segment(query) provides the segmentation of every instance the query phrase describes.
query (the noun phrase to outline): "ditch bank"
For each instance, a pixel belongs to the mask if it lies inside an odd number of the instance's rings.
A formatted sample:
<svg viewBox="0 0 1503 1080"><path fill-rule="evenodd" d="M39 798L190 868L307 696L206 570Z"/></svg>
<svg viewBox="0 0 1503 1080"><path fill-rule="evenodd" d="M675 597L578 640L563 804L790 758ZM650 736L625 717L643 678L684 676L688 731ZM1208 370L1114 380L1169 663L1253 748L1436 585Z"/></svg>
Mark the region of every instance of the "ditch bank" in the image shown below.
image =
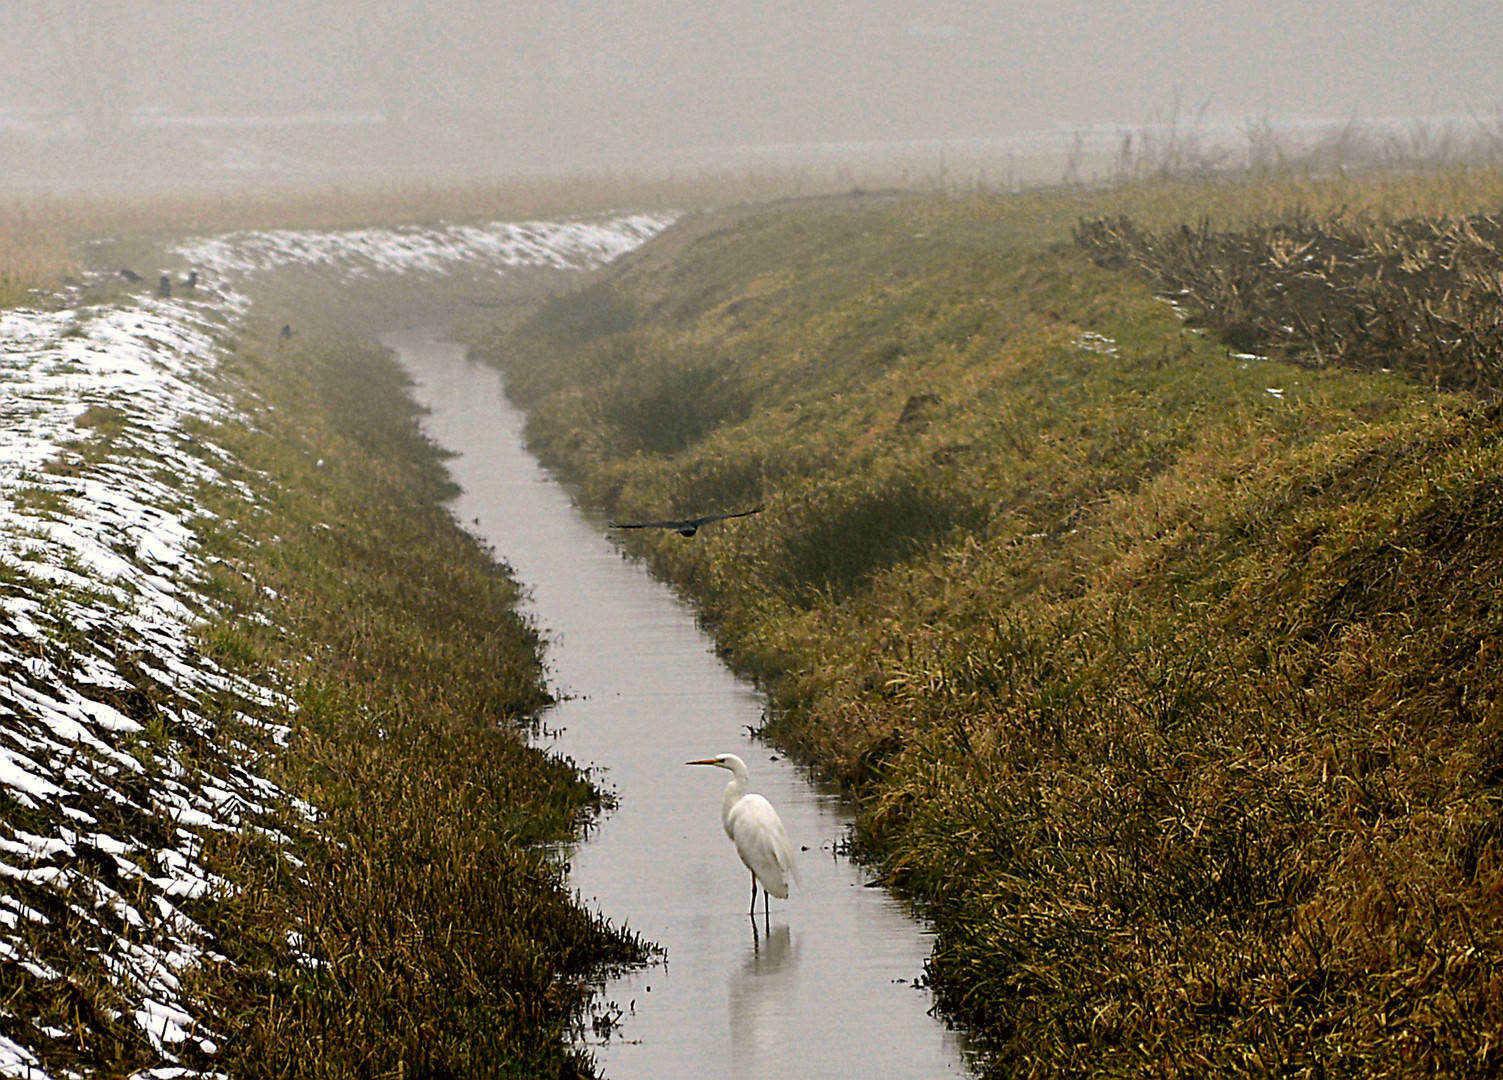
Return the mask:
<svg viewBox="0 0 1503 1080"><path fill-rule="evenodd" d="M1078 220L1131 218L1162 229L1213 214L1213 231L1291 210L1468 214L1503 202L1497 173L1128 187L1110 191L788 205L723 223L676 247L654 245L485 346L528 416L527 442L588 505L622 520L687 517L757 505L765 510L704 542L642 532L626 543L696 606L729 661L770 693L769 735L859 796L858 840L886 880L932 918L938 936L927 974L942 1009L976 1036L989 1074L1054 1076L1162 1074L1476 1075L1496 1070L1503 1044L1498 785L1503 525L1496 507L1503 434L1497 403L1391 370L1349 371L1246 354L1188 326L1142 279L1094 265L1070 238Z"/></svg>
<svg viewBox="0 0 1503 1080"><path fill-rule="evenodd" d="M515 615L516 587L441 507L451 490L387 356L322 329L299 289L281 307L255 300L254 270L221 265L226 248L192 250L200 279L185 290L176 254L165 268L177 295L136 294L111 271L98 271L33 307L0 314L0 361L7 387L0 479L5 527L0 543L0 732L3 865L0 1065L33 1078L81 1074L338 1076L395 1069L558 1076L590 1071L569 1039L587 1004L589 973L642 957L640 945L578 908L541 844L565 839L598 797L571 769L526 746L521 724L546 702L533 630ZM489 244L483 268L468 247L453 263L492 279L539 264L566 276L642 239L592 222L471 230L463 244ZM426 249L419 229L331 243L358 264L375 250L432 261L460 241L446 233Z"/></svg>

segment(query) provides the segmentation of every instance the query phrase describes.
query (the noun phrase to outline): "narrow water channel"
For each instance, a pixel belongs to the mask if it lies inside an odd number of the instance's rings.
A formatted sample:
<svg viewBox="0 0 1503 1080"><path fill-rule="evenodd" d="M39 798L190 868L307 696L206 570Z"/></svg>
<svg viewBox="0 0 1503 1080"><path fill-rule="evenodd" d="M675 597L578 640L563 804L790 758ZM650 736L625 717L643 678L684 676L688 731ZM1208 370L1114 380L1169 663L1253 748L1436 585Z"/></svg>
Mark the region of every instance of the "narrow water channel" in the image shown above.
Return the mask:
<svg viewBox="0 0 1503 1080"><path fill-rule="evenodd" d="M548 747L588 767L620 803L571 855L571 882L589 903L665 948L667 962L613 981L606 992L625 1014L613 1036L592 1044L604 1075L613 1079L959 1077L968 1071L958 1038L930 1015L931 995L914 985L930 946L925 930L837 850L851 816L836 796L807 783L798 770L747 733L762 722L762 700L719 662L689 609L608 541L604 522L583 515L522 446L522 417L505 401L495 369L467 360L464 348L424 330L383 336L415 382L414 397L428 409L425 431L455 455L447 464L462 493L453 506L457 518L494 548L530 592L528 610L548 638L549 681L562 702L546 717ZM747 761L752 782L778 809L801 855L802 884L786 902L773 900L769 923L748 917L749 879L718 821L727 772L683 763L724 751ZM714 543L708 531L689 542Z"/></svg>

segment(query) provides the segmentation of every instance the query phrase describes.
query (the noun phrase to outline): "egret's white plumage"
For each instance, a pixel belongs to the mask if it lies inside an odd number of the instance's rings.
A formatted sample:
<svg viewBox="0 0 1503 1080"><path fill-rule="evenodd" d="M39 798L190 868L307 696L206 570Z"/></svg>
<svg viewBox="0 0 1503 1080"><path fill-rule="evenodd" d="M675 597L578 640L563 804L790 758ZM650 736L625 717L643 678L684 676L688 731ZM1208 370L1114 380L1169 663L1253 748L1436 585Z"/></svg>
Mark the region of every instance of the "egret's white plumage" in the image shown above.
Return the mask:
<svg viewBox="0 0 1503 1080"><path fill-rule="evenodd" d="M791 841L775 809L762 795L744 791L750 778L745 763L735 754L721 754L714 757L687 762L692 765L710 765L726 769L733 775L724 793L721 816L725 832L735 845L740 858L752 875L752 909L754 913L757 884L762 884L765 910L767 893L785 900L789 894L789 881L799 881Z"/></svg>

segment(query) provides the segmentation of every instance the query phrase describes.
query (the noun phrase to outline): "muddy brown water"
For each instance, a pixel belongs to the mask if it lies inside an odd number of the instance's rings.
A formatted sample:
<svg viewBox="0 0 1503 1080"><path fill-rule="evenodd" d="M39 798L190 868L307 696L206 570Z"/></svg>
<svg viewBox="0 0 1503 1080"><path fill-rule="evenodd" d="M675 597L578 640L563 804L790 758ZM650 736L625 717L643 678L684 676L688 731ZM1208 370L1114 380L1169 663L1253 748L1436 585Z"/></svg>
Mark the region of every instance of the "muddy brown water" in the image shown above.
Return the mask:
<svg viewBox="0 0 1503 1080"><path fill-rule="evenodd" d="M583 513L523 448L521 415L504 400L499 374L433 331L413 330L382 336L412 378L428 435L452 453L447 467L463 492L452 506L457 517L509 564L530 594L526 609L546 636L550 684L562 702L548 713L540 743L586 767L620 801L569 855L572 883L588 904L666 949L665 961L607 983L604 997L622 1012L610 1036L589 1039L603 1074L615 1080L723 1077L960 1077L970 1073L961 1040L930 1014L931 995L917 984L931 942L925 929L839 850L851 818L848 807L748 733L762 722L763 700L720 662L689 608L610 543L604 520ZM787 901L772 900L769 920L748 917L749 878L718 821L726 771L683 764L724 751L747 760L752 785L777 807L799 851L803 883ZM714 543L713 526L689 542Z"/></svg>

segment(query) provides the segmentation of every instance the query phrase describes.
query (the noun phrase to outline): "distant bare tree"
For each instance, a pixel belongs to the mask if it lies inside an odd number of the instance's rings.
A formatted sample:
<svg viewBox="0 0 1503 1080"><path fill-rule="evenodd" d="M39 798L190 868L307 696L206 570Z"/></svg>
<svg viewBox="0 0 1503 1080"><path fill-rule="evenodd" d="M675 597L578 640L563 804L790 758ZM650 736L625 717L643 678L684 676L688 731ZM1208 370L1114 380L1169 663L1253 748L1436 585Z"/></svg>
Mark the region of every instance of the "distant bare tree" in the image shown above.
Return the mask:
<svg viewBox="0 0 1503 1080"><path fill-rule="evenodd" d="M411 120L414 103L413 73L418 54L426 46L434 19L426 0L367 0L355 6L354 37L362 69L378 95L387 122L398 126Z"/></svg>
<svg viewBox="0 0 1503 1080"><path fill-rule="evenodd" d="M31 0L29 10L42 26L53 47L62 89L90 135L104 137L118 133L123 126L127 104L126 58L130 50L122 35L119 0Z"/></svg>
<svg viewBox="0 0 1503 1080"><path fill-rule="evenodd" d="M1061 184L1067 186L1078 185L1083 182L1081 171L1084 154L1085 133L1076 129L1072 134L1071 144L1067 153L1061 178Z"/></svg>

